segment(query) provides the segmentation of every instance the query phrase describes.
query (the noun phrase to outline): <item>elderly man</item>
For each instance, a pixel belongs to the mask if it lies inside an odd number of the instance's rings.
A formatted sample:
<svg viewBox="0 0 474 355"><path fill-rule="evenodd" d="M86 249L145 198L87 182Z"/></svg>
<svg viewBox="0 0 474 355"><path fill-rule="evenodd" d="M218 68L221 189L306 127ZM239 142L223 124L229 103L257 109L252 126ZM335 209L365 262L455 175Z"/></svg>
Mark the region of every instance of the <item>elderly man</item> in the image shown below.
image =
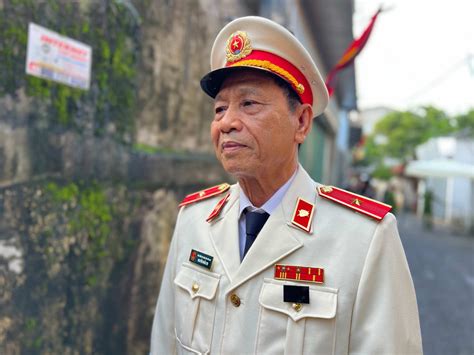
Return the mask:
<svg viewBox="0 0 474 355"><path fill-rule="evenodd" d="M217 36L211 54L211 72L201 80L202 89L215 99L211 135L217 157L225 169L237 179L237 185L222 184L187 196L182 203L171 245L152 330L151 354L420 354L422 350L416 298L412 281L393 215L389 213L390 206L331 186L323 186L313 181L298 163L298 147L310 132L313 117L321 114L327 104L328 98L324 83L310 55L289 31L269 20L257 17L244 17L229 23Z"/></svg>

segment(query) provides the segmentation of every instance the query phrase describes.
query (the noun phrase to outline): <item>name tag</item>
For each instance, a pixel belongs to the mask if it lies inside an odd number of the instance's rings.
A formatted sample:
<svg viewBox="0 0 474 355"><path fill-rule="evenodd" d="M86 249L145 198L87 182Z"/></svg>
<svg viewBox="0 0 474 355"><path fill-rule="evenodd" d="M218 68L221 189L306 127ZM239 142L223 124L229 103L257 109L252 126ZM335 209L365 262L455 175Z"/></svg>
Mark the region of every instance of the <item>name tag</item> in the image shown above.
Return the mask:
<svg viewBox="0 0 474 355"><path fill-rule="evenodd" d="M300 303L309 304L310 302L309 292L309 288L310 287L306 286L284 285L283 292L283 298L284 302Z"/></svg>
<svg viewBox="0 0 474 355"><path fill-rule="evenodd" d="M213 260L213 256L208 255L199 251L192 249L190 254L189 261L193 263L206 268L210 270L212 265Z"/></svg>

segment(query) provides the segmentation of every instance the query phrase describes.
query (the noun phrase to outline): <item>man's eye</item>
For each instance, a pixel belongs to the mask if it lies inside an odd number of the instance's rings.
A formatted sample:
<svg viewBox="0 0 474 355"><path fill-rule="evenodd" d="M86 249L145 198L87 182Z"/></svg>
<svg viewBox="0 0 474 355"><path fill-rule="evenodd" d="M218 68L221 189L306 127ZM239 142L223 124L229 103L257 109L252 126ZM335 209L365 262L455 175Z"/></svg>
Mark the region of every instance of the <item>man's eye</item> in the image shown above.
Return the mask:
<svg viewBox="0 0 474 355"><path fill-rule="evenodd" d="M243 106L250 106L256 103L254 101L250 101L248 100L243 102Z"/></svg>
<svg viewBox="0 0 474 355"><path fill-rule="evenodd" d="M225 109L225 107L221 106L217 107L215 109L215 114L218 114L224 111Z"/></svg>

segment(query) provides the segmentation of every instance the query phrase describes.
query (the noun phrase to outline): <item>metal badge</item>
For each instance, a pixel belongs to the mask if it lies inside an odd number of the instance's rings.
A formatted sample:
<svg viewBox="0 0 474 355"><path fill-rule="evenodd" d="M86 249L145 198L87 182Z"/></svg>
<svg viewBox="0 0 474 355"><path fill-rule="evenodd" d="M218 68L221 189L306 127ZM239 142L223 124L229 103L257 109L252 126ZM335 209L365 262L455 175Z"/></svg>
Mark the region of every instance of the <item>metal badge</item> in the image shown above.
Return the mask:
<svg viewBox="0 0 474 355"><path fill-rule="evenodd" d="M213 260L213 256L208 255L199 251L192 249L190 254L189 261L195 264L206 268L210 270L212 265Z"/></svg>

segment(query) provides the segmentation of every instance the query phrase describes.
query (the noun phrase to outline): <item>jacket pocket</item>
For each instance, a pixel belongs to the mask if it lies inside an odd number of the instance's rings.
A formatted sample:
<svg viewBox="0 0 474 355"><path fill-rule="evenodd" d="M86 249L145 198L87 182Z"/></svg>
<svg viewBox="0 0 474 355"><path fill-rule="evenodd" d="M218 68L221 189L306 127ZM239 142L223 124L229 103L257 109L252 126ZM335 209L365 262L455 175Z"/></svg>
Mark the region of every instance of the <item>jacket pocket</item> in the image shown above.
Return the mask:
<svg viewBox="0 0 474 355"><path fill-rule="evenodd" d="M200 270L184 262L173 283L177 286L176 295L175 311L176 323L176 335L179 340L178 343L186 349L193 349L198 353L207 353L210 349L216 307L215 298L221 275L204 270Z"/></svg>
<svg viewBox="0 0 474 355"><path fill-rule="evenodd" d="M258 330L256 345L256 353L261 354L273 353L284 354L301 354L305 353L312 354L332 354L334 350L335 332L335 323L337 307L337 289L300 283L281 281L270 279L265 279L259 296L260 310ZM309 286L309 304L296 304L283 301L283 285Z"/></svg>

